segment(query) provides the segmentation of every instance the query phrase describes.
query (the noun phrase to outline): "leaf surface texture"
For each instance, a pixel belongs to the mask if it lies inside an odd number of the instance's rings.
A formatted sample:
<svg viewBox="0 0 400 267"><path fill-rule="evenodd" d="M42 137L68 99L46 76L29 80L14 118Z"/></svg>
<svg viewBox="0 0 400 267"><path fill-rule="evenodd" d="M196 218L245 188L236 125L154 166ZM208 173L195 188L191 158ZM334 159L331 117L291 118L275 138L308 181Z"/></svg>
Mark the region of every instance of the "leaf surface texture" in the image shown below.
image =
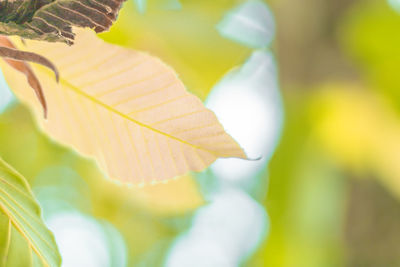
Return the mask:
<svg viewBox="0 0 400 267"><path fill-rule="evenodd" d="M19 98L28 103L35 111L37 119L44 130L57 140L74 148L82 154L94 157L111 178L127 183L137 184L163 181L193 171L201 171L220 157L233 157L246 158L245 154L238 144L226 133L212 111L208 110L198 98L188 92L173 70L158 59L147 54L105 43L89 31L79 31L75 46L70 47L60 43L51 44L32 41L27 43L28 49L36 53L44 54L60 69L60 84L56 83L50 72L37 65L37 75L44 86L44 92L48 102L48 121L40 117L40 106L18 72L13 72L4 64L6 79Z"/></svg>

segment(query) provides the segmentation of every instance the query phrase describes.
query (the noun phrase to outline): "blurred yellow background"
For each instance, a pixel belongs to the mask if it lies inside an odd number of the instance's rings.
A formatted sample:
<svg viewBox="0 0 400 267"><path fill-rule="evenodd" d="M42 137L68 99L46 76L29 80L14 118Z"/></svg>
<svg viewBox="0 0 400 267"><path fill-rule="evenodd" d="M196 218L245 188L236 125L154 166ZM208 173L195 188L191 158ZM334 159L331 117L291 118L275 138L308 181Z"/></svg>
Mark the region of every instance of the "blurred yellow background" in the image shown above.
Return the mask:
<svg viewBox="0 0 400 267"><path fill-rule="evenodd" d="M0 115L0 155L28 179L43 208L45 220L54 232L62 254L64 266L159 266L178 267L183 266L226 267L237 266L306 267L345 266L400 266L400 118L400 0L305 0L301 1L285 0L249 1L241 0L128 0L111 31L100 35L106 41L151 53L173 66L189 90L205 101L211 92L224 93L216 109L223 108L224 96L230 104L231 123L246 129L238 133L244 147L253 145L256 159L262 151L262 166L250 166L247 173L232 177L247 168L235 170L231 177L223 162L200 174L190 174L167 183L141 188L128 188L108 181L93 162L57 144L38 131L28 110L15 101L6 107ZM221 21L231 15L239 21L248 22L240 7L251 1L260 3L271 10L275 22L268 31L276 32L272 43L256 47L224 36ZM267 60L273 54L272 70L255 79L259 65L249 64L260 59ZM249 92L256 92L265 88L261 97L266 109L256 109ZM229 99L231 87L240 87L236 92L240 101ZM7 95L7 86L2 82L0 94ZM234 74L241 77L230 80Z"/></svg>

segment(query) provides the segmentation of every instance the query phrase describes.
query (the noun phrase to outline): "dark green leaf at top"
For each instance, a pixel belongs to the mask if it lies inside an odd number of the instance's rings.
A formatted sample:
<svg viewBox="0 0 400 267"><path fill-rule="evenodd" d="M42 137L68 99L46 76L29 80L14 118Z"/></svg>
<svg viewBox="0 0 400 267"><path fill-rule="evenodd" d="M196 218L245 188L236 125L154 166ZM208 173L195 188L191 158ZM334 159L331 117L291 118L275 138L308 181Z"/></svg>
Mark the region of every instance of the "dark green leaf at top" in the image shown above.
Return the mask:
<svg viewBox="0 0 400 267"><path fill-rule="evenodd" d="M42 40L53 42L57 41L72 44L74 39L74 34L71 27L88 27L93 29L97 32L107 31L116 19L120 9L124 0L26 0L0 0L0 34L7 35L17 35L24 38Z"/></svg>

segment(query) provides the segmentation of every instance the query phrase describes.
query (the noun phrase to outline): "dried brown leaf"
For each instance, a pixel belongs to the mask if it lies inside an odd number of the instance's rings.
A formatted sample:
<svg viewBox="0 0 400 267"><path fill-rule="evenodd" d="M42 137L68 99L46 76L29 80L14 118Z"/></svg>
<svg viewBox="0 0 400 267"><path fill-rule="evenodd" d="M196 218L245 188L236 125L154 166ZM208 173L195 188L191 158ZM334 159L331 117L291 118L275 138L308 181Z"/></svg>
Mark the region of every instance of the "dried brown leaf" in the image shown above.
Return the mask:
<svg viewBox="0 0 400 267"><path fill-rule="evenodd" d="M29 84L34 90L36 95L42 106L45 119L47 116L47 106L44 94L40 83L30 66L26 61L28 61L40 64L49 68L55 73L57 82L59 79L59 73L54 64L45 58L35 53L23 51L16 49L12 42L6 37L0 35L0 57L3 57L6 62L15 69L25 74Z"/></svg>

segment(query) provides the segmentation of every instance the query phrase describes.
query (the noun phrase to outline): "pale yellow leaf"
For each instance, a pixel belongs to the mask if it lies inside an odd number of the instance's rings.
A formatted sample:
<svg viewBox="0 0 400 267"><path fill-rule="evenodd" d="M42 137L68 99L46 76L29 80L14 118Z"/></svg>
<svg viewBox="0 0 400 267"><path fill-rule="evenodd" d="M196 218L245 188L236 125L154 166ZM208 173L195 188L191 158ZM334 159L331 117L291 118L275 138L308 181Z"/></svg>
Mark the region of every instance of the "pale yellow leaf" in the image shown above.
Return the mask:
<svg viewBox="0 0 400 267"><path fill-rule="evenodd" d="M74 148L82 154L94 157L111 178L127 183L136 184L163 181L193 171L201 171L220 157L232 157L247 158L238 144L226 133L214 114L204 106L198 98L188 92L173 70L158 59L144 53L105 43L89 31L77 30L76 44L72 46L34 41L28 41L26 49L44 55L58 67L61 76L59 85L55 82L53 73L39 66L34 66L37 75L42 84L48 104L48 119L44 121L39 103L20 74L2 64L7 81L18 97L32 107L41 127L55 139Z"/></svg>
<svg viewBox="0 0 400 267"><path fill-rule="evenodd" d="M155 216L177 216L189 213L206 204L202 191L193 175L187 174L189 175L183 175L166 183L159 183L155 185L150 185L142 187L123 187L112 184L105 180L96 182L96 191L100 193L92 196L94 201L98 201L101 212L108 212L109 205L107 205L110 199L114 199L116 202L121 203L127 202L132 203L134 207L140 210L144 210L149 213Z"/></svg>

